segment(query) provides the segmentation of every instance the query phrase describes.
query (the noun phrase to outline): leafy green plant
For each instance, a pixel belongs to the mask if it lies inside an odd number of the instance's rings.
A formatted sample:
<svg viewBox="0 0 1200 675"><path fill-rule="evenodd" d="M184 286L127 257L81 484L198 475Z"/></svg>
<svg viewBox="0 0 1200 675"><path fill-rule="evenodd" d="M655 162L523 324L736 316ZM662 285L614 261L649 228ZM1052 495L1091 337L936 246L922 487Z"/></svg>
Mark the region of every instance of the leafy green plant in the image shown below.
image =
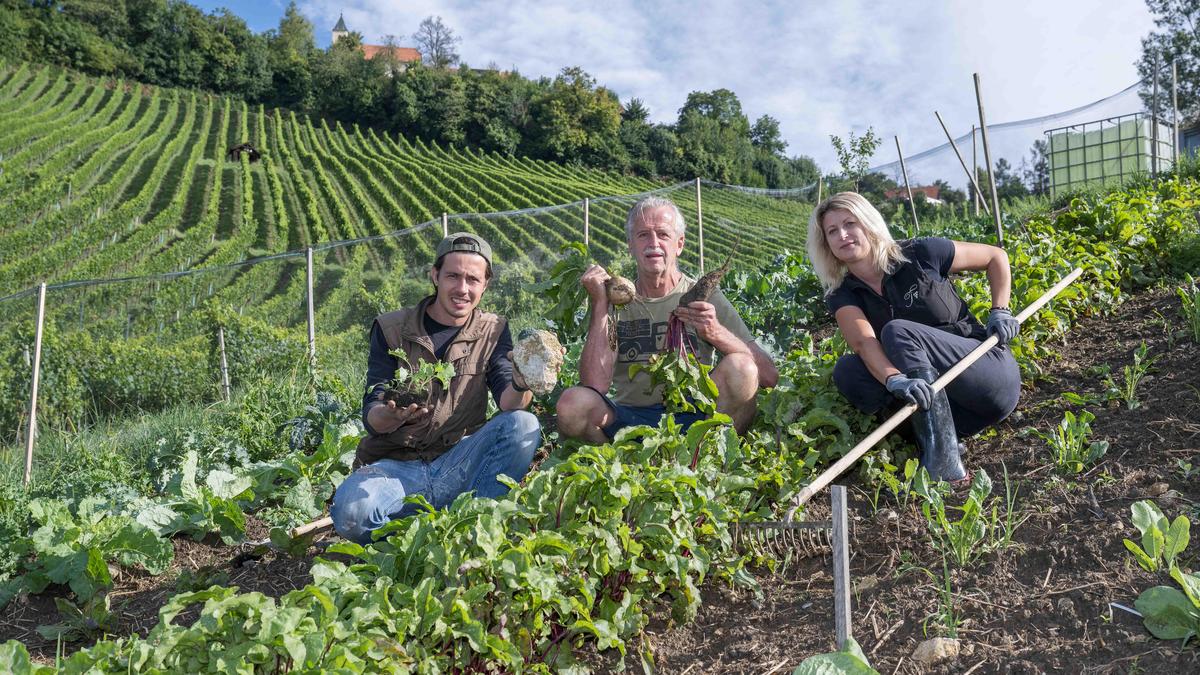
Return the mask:
<svg viewBox="0 0 1200 675"><path fill-rule="evenodd" d="M38 626L37 631L44 639L66 642L74 642L86 638L93 639L100 635L115 630L118 622L111 611L109 594L103 593L94 596L78 605L64 598L54 598L62 620L58 624Z"/></svg>
<svg viewBox="0 0 1200 675"><path fill-rule="evenodd" d="M1185 515L1179 515L1171 523L1157 505L1152 500L1141 500L1131 505L1132 521L1141 534L1141 546L1128 539L1123 540L1125 547L1134 555L1140 567L1148 571L1155 571L1164 566L1169 569L1174 566L1178 555L1187 547L1190 537L1190 521Z"/></svg>
<svg viewBox="0 0 1200 675"><path fill-rule="evenodd" d="M560 250L562 255L551 269L547 278L542 282L535 285L534 291L543 294L552 306L544 314L545 318L553 322L561 340L581 336L586 326L585 312L580 312L587 298L587 292L579 282L580 278L589 266L591 258L587 246L580 242L574 241L563 244Z"/></svg>
<svg viewBox="0 0 1200 675"><path fill-rule="evenodd" d="M946 507L945 496L948 486L942 482L933 482L926 471L920 470L913 481L913 491L923 499L922 510L936 548L959 567L966 567L982 553L989 541L989 533L994 532L998 522L998 512L994 506L990 514L983 504L992 491L992 483L986 472L980 468L975 474L966 498L961 507ZM958 519L952 519L948 514L948 510L958 510Z"/></svg>
<svg viewBox="0 0 1200 675"><path fill-rule="evenodd" d="M1179 475L1186 481L1192 480L1200 476L1200 464L1194 462L1200 462L1200 457L1189 460L1179 459L1176 460L1176 469Z"/></svg>
<svg viewBox="0 0 1200 675"><path fill-rule="evenodd" d="M1193 341L1200 343L1200 281L1188 274L1186 283L1177 289L1177 295L1180 299L1182 307L1182 312Z"/></svg>
<svg viewBox="0 0 1200 675"><path fill-rule="evenodd" d="M858 643L852 638L848 638L846 643L839 651L816 655L807 658L794 669L792 675L828 675L834 673L845 675L875 675L878 671L872 668Z"/></svg>
<svg viewBox="0 0 1200 675"><path fill-rule="evenodd" d="M909 458L905 463L902 473L896 466L884 461L878 466L872 465L868 471L869 476L875 487L872 502L872 509L877 511L877 502L881 489L886 487L901 508L906 508L912 491L912 485L919 469L919 461L915 458Z"/></svg>
<svg viewBox="0 0 1200 675"><path fill-rule="evenodd" d="M1200 575L1184 572L1174 565L1170 571L1170 576L1180 585L1179 589L1166 586L1156 586L1146 590L1135 600L1135 607L1143 616L1144 625L1156 638L1168 640L1181 640L1184 647L1194 638L1200 635Z"/></svg>
<svg viewBox="0 0 1200 675"><path fill-rule="evenodd" d="M1147 358L1148 348L1144 340L1135 351L1133 357L1133 363L1123 368L1123 380L1120 386L1110 376L1106 378L1104 383L1107 388L1107 395L1110 400L1122 400L1130 410L1138 408L1141 404L1136 397L1136 390L1141 381L1148 373L1157 357Z"/></svg>
<svg viewBox="0 0 1200 675"><path fill-rule="evenodd" d="M1081 411L1078 416L1068 410L1059 424L1051 433L1036 432L1048 445L1053 455L1054 466L1061 473L1079 473L1105 455L1109 445L1107 441L1088 441L1091 434L1090 422L1096 418L1090 411Z"/></svg>
<svg viewBox="0 0 1200 675"><path fill-rule="evenodd" d="M197 480L198 454L194 451L188 451L180 470L166 488L167 499L144 508L137 513L138 522L150 528L162 537L177 533L190 534L196 541L213 532L217 532L224 543L231 544L239 542L245 535L245 518L240 502L249 502L255 496L251 490L254 481L243 473L235 473L222 469L209 470L202 483Z"/></svg>
<svg viewBox="0 0 1200 675"><path fill-rule="evenodd" d="M86 498L79 503L76 514L72 514L64 502L37 498L28 504L37 528L30 537L15 542L15 548L22 554L21 575L0 586L0 606L4 605L18 592L40 593L52 584L67 585L74 593L78 602L86 602L102 590L111 587L113 582L108 563L115 562L125 566L139 566L152 574L162 574L173 560L173 548L169 540L160 539L154 531L128 516L111 513L100 498Z"/></svg>
<svg viewBox="0 0 1200 675"><path fill-rule="evenodd" d="M719 392L715 383L709 375L713 367L699 362L693 353L682 354L673 351L650 355L648 364L634 364L629 367L630 378L642 371L649 373L652 389L662 386L665 410L669 413L684 412L699 412L711 415L716 409L716 403Z"/></svg>

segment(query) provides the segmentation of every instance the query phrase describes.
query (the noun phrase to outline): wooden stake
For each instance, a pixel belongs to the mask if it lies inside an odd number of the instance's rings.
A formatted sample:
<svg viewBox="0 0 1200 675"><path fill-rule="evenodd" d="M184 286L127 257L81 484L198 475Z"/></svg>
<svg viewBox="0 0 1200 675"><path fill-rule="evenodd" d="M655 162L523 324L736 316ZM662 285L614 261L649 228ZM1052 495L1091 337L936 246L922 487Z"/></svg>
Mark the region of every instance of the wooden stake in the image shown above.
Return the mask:
<svg viewBox="0 0 1200 675"><path fill-rule="evenodd" d="M832 538L835 621L836 640L839 650L844 650L848 639L852 638L851 619L852 613L850 591L849 556L849 538L846 491L845 486L836 485L831 487Z"/></svg>
<svg viewBox="0 0 1200 675"><path fill-rule="evenodd" d="M981 198L977 183L978 166L977 157L976 126L972 124L971 138L972 136L972 152L973 162L971 174L971 179L972 183L975 187L973 195L974 211L974 215L978 217L980 209Z"/></svg>
<svg viewBox="0 0 1200 675"><path fill-rule="evenodd" d="M315 369L316 363L315 327L313 277L313 251L311 247L307 247L306 252L307 320L309 350L310 366Z"/></svg>
<svg viewBox="0 0 1200 675"><path fill-rule="evenodd" d="M974 79L980 122L980 127L992 198L992 214L995 226L997 241L997 246L1003 248L1003 232L1001 218L1001 213L995 176L994 167L990 153L990 148L981 91L980 80L978 73L974 73Z"/></svg>
<svg viewBox="0 0 1200 675"><path fill-rule="evenodd" d="M29 414L28 431L26 439L26 451L24 475L24 485L28 486L31 482L32 472L33 453L37 431L37 405L39 392L40 370L40 364L43 336L45 305L47 286L43 281L39 286L38 292L34 351Z"/></svg>
<svg viewBox="0 0 1200 675"><path fill-rule="evenodd" d="M823 176L819 175L818 182L817 204L821 203L823 196Z"/></svg>
<svg viewBox="0 0 1200 675"><path fill-rule="evenodd" d="M1159 70L1157 57L1154 58L1154 66L1152 90L1151 131L1151 173L1152 177L1157 178L1159 172L1158 161L1158 104L1159 80Z"/></svg>
<svg viewBox="0 0 1200 675"><path fill-rule="evenodd" d="M1178 114L1177 84L1178 82L1177 63L1173 60L1172 65L1172 166L1175 171L1178 171L1178 164L1179 158L1178 151L1180 135L1179 131Z"/></svg>
<svg viewBox="0 0 1200 675"><path fill-rule="evenodd" d="M584 242L585 246L589 246L590 242L590 199L585 197L584 200Z"/></svg>
<svg viewBox="0 0 1200 675"><path fill-rule="evenodd" d="M443 212L442 216L442 220L443 238L448 237L449 232L448 231L448 214L445 212Z"/></svg>
<svg viewBox="0 0 1200 675"><path fill-rule="evenodd" d="M936 110L934 113L940 124L965 173L966 173L970 184L973 188L975 215L978 216L980 204L979 195L979 187L976 181L974 173L966 168L964 159L958 149L954 140L939 113ZM973 161L975 160L974 156L975 148L974 140L975 128L976 127L972 126L972 141ZM987 207L986 202L983 207ZM988 211L990 215L990 209Z"/></svg>
<svg viewBox="0 0 1200 675"><path fill-rule="evenodd" d="M231 398L231 389L227 363L226 350L223 330L223 326L218 326L218 343L220 359L220 367L221 381L224 400L228 402Z"/></svg>
<svg viewBox="0 0 1200 675"><path fill-rule="evenodd" d="M695 181L697 220L699 243L699 269L702 275L705 271L704 246L704 237L702 213L701 190L701 182L698 176Z"/></svg>
<svg viewBox="0 0 1200 675"><path fill-rule="evenodd" d="M901 167L910 208L910 211L914 221L914 228L919 229L919 223L908 176L898 136L894 136L894 138Z"/></svg>

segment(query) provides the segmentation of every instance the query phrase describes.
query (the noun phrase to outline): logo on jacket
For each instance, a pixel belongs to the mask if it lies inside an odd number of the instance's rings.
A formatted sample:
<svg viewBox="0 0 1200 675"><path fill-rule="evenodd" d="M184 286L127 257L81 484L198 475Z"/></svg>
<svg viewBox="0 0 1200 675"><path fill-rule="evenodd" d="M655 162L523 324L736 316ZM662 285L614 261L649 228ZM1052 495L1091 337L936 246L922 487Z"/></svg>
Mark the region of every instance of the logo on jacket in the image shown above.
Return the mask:
<svg viewBox="0 0 1200 675"><path fill-rule="evenodd" d="M904 297L907 303L905 307L912 308L914 301L919 300L918 289L918 285L914 283L905 293Z"/></svg>

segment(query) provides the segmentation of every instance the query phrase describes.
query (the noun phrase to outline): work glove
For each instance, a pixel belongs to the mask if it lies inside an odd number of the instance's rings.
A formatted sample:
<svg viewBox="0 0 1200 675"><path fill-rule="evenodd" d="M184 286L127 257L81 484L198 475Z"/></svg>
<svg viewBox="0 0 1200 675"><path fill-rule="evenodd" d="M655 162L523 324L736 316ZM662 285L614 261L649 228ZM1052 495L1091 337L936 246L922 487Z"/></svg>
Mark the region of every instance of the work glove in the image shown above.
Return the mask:
<svg viewBox="0 0 1200 675"><path fill-rule="evenodd" d="M1005 345L1015 337L1019 331L1020 323L1013 316L1010 310L1003 308L993 308L990 312L986 328L988 335L997 335L999 345Z"/></svg>
<svg viewBox="0 0 1200 675"><path fill-rule="evenodd" d="M922 410L929 410L933 399L934 392L930 384L921 378L911 378L901 374L896 374L886 379L885 388L896 397L917 405Z"/></svg>

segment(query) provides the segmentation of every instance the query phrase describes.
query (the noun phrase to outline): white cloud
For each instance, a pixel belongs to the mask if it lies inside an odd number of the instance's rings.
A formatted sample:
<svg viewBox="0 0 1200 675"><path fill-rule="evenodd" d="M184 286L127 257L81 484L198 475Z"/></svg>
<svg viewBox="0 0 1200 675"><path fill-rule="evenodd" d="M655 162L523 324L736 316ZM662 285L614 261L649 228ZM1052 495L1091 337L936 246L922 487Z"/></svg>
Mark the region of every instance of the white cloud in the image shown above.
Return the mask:
<svg viewBox="0 0 1200 675"><path fill-rule="evenodd" d="M1042 1L873 3L860 0L841 2L726 2L703 0L640 3L629 0L582 2L559 0L497 2L348 0L307 0L300 4L324 41L341 10L350 29L361 31L369 43L393 33L405 45L423 17L438 14L464 39L459 52L468 64L515 68L527 76L552 76L566 66L579 65L626 100L640 97L650 108L654 121L672 122L690 91L728 88L737 93L750 120L767 113L779 119L791 153L812 155L826 170L835 168L828 136L873 127L886 140L876 156L877 163L894 160L893 135L899 135L907 154L944 142L932 110L940 110L955 133L965 133L977 119L971 73L981 74L989 124L1042 115L1111 95L1134 81L1140 40L1153 26L1142 0L1047 2Z"/></svg>

